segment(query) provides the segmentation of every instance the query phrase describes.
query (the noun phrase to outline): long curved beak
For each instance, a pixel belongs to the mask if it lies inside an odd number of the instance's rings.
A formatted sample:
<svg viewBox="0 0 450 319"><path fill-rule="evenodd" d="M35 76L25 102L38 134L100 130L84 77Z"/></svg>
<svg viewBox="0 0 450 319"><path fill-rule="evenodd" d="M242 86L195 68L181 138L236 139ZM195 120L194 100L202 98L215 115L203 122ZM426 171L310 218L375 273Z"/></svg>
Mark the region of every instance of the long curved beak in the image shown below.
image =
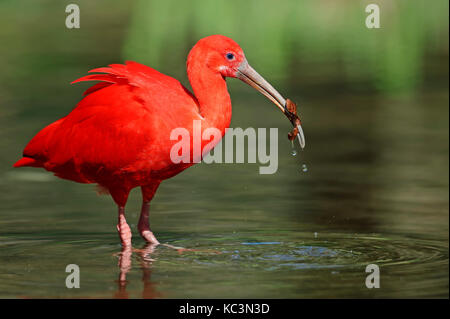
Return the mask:
<svg viewBox="0 0 450 319"><path fill-rule="evenodd" d="M254 88L265 96L270 100L285 114L289 112L286 108L286 101L277 90L270 85L267 81L250 66L245 59L238 68L236 73L236 77ZM297 136L299 140L300 145L303 149L305 146L305 137L302 128L298 123L297 128L299 132Z"/></svg>

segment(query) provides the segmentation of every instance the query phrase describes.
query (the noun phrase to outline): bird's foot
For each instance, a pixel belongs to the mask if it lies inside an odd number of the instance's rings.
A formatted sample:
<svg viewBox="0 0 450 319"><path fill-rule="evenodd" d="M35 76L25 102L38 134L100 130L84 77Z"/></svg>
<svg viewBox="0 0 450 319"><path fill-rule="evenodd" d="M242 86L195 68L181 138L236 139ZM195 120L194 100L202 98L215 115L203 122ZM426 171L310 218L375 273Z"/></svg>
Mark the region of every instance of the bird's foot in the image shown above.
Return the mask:
<svg viewBox="0 0 450 319"><path fill-rule="evenodd" d="M191 249L177 246L175 246L165 243L167 244L162 244L167 247L175 250L180 254L184 253L182 252L196 251L195 249Z"/></svg>
<svg viewBox="0 0 450 319"><path fill-rule="evenodd" d="M219 251L208 249L200 249L186 248L178 246L171 245L171 244L166 243L161 245L175 250L180 254L184 252L203 252L208 253L221 254L221 252Z"/></svg>
<svg viewBox="0 0 450 319"><path fill-rule="evenodd" d="M131 241L132 235L131 230L128 224L126 222L124 223L119 223L117 226L117 228L121 242L123 247L131 247L132 245Z"/></svg>
<svg viewBox="0 0 450 319"><path fill-rule="evenodd" d="M154 235L152 231L148 229L144 229L142 230L140 229L139 231L143 239L144 239L150 244L154 245L158 245L160 244L159 242Z"/></svg>

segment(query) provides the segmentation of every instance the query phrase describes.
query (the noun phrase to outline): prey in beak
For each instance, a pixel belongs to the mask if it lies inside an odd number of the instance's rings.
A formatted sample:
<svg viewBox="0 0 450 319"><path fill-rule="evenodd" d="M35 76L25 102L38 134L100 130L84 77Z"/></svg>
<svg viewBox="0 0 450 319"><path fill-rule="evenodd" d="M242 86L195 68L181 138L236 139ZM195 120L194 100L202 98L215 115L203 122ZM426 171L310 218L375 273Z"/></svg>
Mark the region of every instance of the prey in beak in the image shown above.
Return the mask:
<svg viewBox="0 0 450 319"><path fill-rule="evenodd" d="M244 60L237 69L236 76L239 79L248 84L260 92L275 104L286 116L291 122L295 129L289 134L289 139L292 140L297 136L302 150L305 146L305 137L301 125L301 121L297 114L296 105L292 101L284 99L277 90L276 90L260 75L250 66L246 60Z"/></svg>

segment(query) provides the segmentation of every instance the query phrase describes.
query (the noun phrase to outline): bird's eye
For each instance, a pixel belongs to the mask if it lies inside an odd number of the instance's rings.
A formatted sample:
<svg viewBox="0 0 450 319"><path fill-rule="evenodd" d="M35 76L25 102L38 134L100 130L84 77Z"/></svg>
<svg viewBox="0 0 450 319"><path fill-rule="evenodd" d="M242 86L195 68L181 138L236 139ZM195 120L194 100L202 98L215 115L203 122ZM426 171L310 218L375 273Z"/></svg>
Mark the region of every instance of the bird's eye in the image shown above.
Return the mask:
<svg viewBox="0 0 450 319"><path fill-rule="evenodd" d="M226 56L227 59L231 61L234 60L235 57L233 53L227 53Z"/></svg>

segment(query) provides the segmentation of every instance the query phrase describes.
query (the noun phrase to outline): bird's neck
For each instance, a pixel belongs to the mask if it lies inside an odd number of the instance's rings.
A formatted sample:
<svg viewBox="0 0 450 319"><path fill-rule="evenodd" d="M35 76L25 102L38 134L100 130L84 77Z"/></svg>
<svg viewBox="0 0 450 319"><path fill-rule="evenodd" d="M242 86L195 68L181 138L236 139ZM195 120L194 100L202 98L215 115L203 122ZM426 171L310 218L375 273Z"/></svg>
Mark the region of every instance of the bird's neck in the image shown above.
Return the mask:
<svg viewBox="0 0 450 319"><path fill-rule="evenodd" d="M224 134L226 128L228 128L231 120L231 113L232 113L230 97L227 88L226 82L220 73L214 72L206 66L195 66L188 67L188 75L191 86L199 104L199 111L204 120L201 128L213 127L219 129Z"/></svg>

